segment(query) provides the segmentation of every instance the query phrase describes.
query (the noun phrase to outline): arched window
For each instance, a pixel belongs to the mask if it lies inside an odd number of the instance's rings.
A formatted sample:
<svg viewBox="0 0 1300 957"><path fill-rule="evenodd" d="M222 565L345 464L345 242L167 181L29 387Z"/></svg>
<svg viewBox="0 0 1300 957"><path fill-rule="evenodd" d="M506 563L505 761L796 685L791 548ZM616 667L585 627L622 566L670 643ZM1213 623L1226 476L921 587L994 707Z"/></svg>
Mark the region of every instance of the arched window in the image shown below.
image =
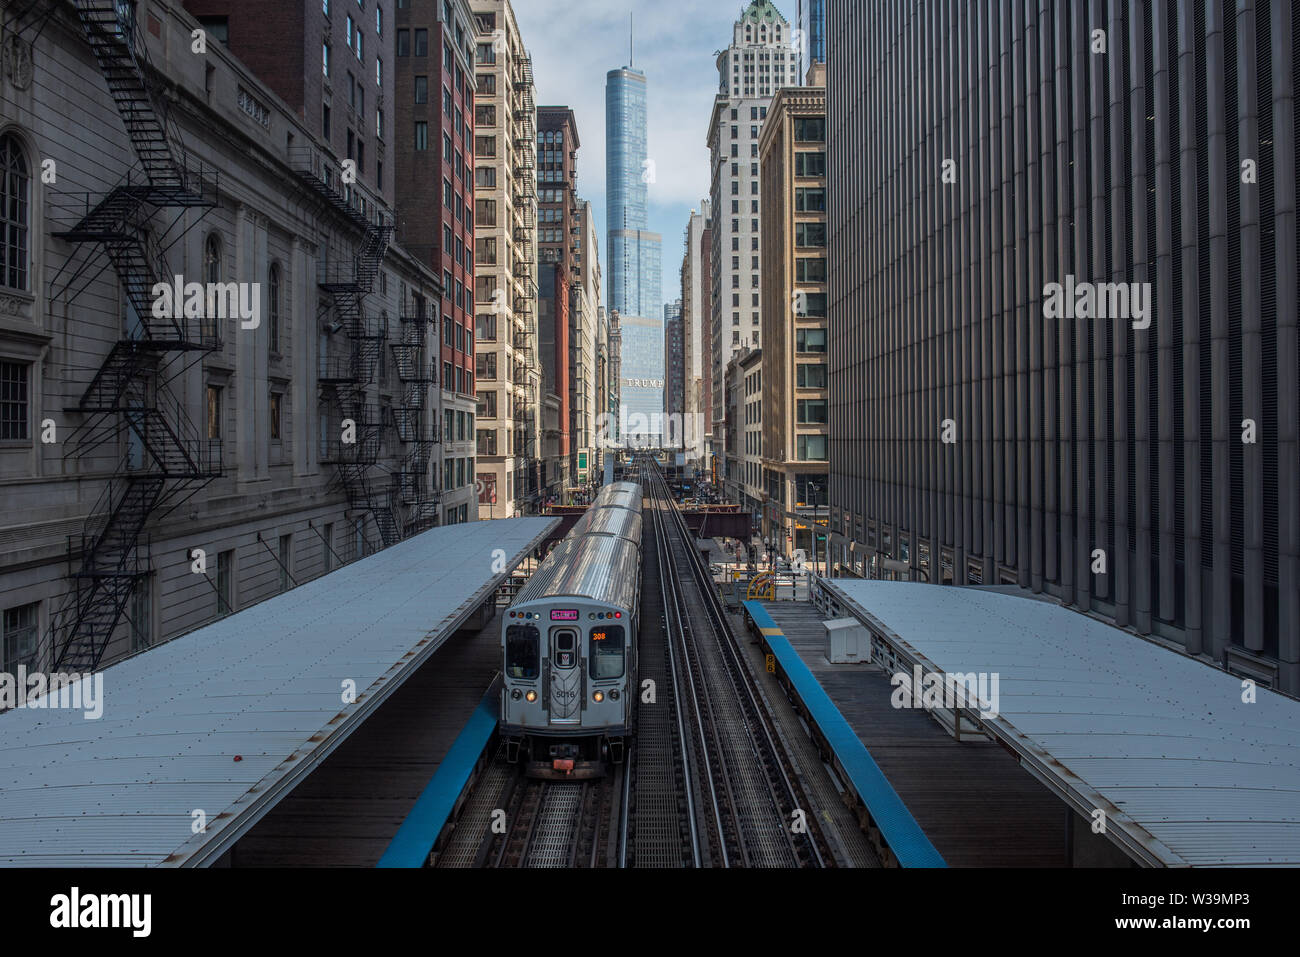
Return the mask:
<svg viewBox="0 0 1300 957"><path fill-rule="evenodd" d="M219 237L214 233L209 236L205 244L204 263L204 273L205 281L209 283L219 283L221 279L221 243Z"/></svg>
<svg viewBox="0 0 1300 957"><path fill-rule="evenodd" d="M30 204L31 183L29 167L25 153L17 137L11 133L0 136L0 285L23 290L29 290L29 246L31 209Z"/></svg>
<svg viewBox="0 0 1300 957"><path fill-rule="evenodd" d="M268 284L269 322L268 326L269 340L269 352L276 354L280 353L280 322L281 280L280 267L276 262L270 266Z"/></svg>

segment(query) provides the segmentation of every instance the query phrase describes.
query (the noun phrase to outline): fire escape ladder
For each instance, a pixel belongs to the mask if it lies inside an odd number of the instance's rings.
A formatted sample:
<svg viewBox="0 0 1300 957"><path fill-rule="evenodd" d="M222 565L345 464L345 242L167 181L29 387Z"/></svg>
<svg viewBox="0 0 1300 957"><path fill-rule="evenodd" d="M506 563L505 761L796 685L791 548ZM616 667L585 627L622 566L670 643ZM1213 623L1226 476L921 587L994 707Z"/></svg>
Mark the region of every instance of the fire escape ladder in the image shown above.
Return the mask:
<svg viewBox="0 0 1300 957"><path fill-rule="evenodd" d="M99 666L138 581L151 571L144 529L221 473L220 441L203 439L161 381L166 353L208 351L219 347L219 325L205 307L188 318L180 301L154 315L154 287L173 280L151 226L158 209L216 206L216 176L177 160L175 136L156 88L155 74L128 7L111 0L76 0L77 16L116 105L144 174L133 173L93 204L89 195L77 204L74 226L55 235L70 242L97 244L106 251L128 303L129 329L112 347L74 409L88 418L77 430L85 442L102 429L88 425L115 417L118 424L109 437L125 444L125 454L89 514L82 535L68 539L69 561L74 588L52 620L50 637L41 652L54 670L89 672Z"/></svg>

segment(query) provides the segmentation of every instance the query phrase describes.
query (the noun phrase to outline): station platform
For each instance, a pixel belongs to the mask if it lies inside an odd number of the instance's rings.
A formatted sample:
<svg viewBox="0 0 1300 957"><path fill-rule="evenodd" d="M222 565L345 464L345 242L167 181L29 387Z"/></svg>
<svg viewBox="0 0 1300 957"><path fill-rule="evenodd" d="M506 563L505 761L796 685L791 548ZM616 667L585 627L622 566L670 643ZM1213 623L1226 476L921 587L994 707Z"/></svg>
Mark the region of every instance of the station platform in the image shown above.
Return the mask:
<svg viewBox="0 0 1300 957"><path fill-rule="evenodd" d="M46 707L40 702L0 714L0 866L222 866L240 862L237 846L285 801L295 797L299 818L312 797L294 792L334 757L340 799L312 824L280 818L278 863L345 862L374 861L385 847L383 819L396 827L429 778L429 753L422 769L395 745L400 735L382 733L382 721L415 734L402 747L437 751L437 741L452 741L466 720L453 706L457 701L473 712L489 682L499 653L495 637L457 654L455 635L479 628L512 569L533 554L557 522L550 518L519 518L434 528L103 669L102 715L89 721L80 709ZM407 778L387 797L375 790L381 771ZM399 697L408 702L429 702L432 713L386 707ZM294 840L304 843L303 856L289 861ZM256 840L244 846L256 862Z"/></svg>
<svg viewBox="0 0 1300 957"><path fill-rule="evenodd" d="M823 618L815 605L807 602L748 602L743 606L782 672L803 700L804 710L837 753L837 772L846 774L902 866L1003 867L1067 867L1065 834L1068 810L1051 792L1022 769L1014 758L992 741L955 740L922 709L893 708L891 679L881 668L865 664L830 664L826 657ZM855 754L854 743L864 750Z"/></svg>
<svg viewBox="0 0 1300 957"><path fill-rule="evenodd" d="M460 784L449 788L454 803L486 740L485 736L466 765L456 750L501 665L499 609L481 631L464 630L454 635L354 734L299 786L233 847L230 864L239 867L376 867L434 779L451 774ZM494 701L488 735L495 727L498 706ZM407 861L405 866L419 866L419 861Z"/></svg>
<svg viewBox="0 0 1300 957"><path fill-rule="evenodd" d="M1255 867L1300 865L1300 701L1091 615L1016 591L844 578L818 581L813 600L828 618L854 620L860 627L859 646L903 687L978 683L976 694L959 705L917 702L900 712L884 706L885 693L851 698L866 705L861 718L849 716L868 739L911 718L929 714L949 727L986 736L1069 811L1066 842L1073 864L1167 867ZM1040 804L1007 780L966 763L988 745L945 743L955 760L928 764L961 801L994 785L987 799L1015 812L1023 842L1033 847ZM927 767L923 754L916 754L916 768ZM919 819L924 815L918 799L912 802ZM828 690L839 680L826 675ZM961 830L974 823L963 815Z"/></svg>

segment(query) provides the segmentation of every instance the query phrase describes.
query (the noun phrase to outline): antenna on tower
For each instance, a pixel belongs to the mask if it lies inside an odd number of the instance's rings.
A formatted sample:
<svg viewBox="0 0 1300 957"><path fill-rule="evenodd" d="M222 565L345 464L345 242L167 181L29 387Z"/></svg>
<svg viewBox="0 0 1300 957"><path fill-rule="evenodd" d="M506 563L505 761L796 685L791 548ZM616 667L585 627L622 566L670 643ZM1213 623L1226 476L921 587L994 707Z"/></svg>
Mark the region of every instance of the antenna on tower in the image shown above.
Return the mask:
<svg viewBox="0 0 1300 957"><path fill-rule="evenodd" d="M633 39L634 11L629 11L629 67L634 66L634 44Z"/></svg>

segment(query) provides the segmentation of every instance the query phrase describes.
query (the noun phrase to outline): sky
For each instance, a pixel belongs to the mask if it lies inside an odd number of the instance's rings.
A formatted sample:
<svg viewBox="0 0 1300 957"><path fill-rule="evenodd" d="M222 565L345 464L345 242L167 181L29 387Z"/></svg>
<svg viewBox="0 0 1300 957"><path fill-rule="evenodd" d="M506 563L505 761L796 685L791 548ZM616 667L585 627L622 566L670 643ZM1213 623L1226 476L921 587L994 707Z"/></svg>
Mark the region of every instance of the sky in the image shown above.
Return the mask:
<svg viewBox="0 0 1300 957"><path fill-rule="evenodd" d="M709 195L710 180L707 129L718 84L716 53L731 42L733 24L747 3L712 0L512 0L525 46L532 53L537 105L565 105L575 110L581 144L577 158L578 196L591 201L596 212L602 267L605 271L607 239L605 223L605 88L607 71L629 65L629 13L634 13L633 66L647 74L649 158L655 162L655 182L649 186L649 229L663 236L662 266L665 303L680 299L680 269L689 214ZM777 7L792 24L795 17L795 0L777 0Z"/></svg>

